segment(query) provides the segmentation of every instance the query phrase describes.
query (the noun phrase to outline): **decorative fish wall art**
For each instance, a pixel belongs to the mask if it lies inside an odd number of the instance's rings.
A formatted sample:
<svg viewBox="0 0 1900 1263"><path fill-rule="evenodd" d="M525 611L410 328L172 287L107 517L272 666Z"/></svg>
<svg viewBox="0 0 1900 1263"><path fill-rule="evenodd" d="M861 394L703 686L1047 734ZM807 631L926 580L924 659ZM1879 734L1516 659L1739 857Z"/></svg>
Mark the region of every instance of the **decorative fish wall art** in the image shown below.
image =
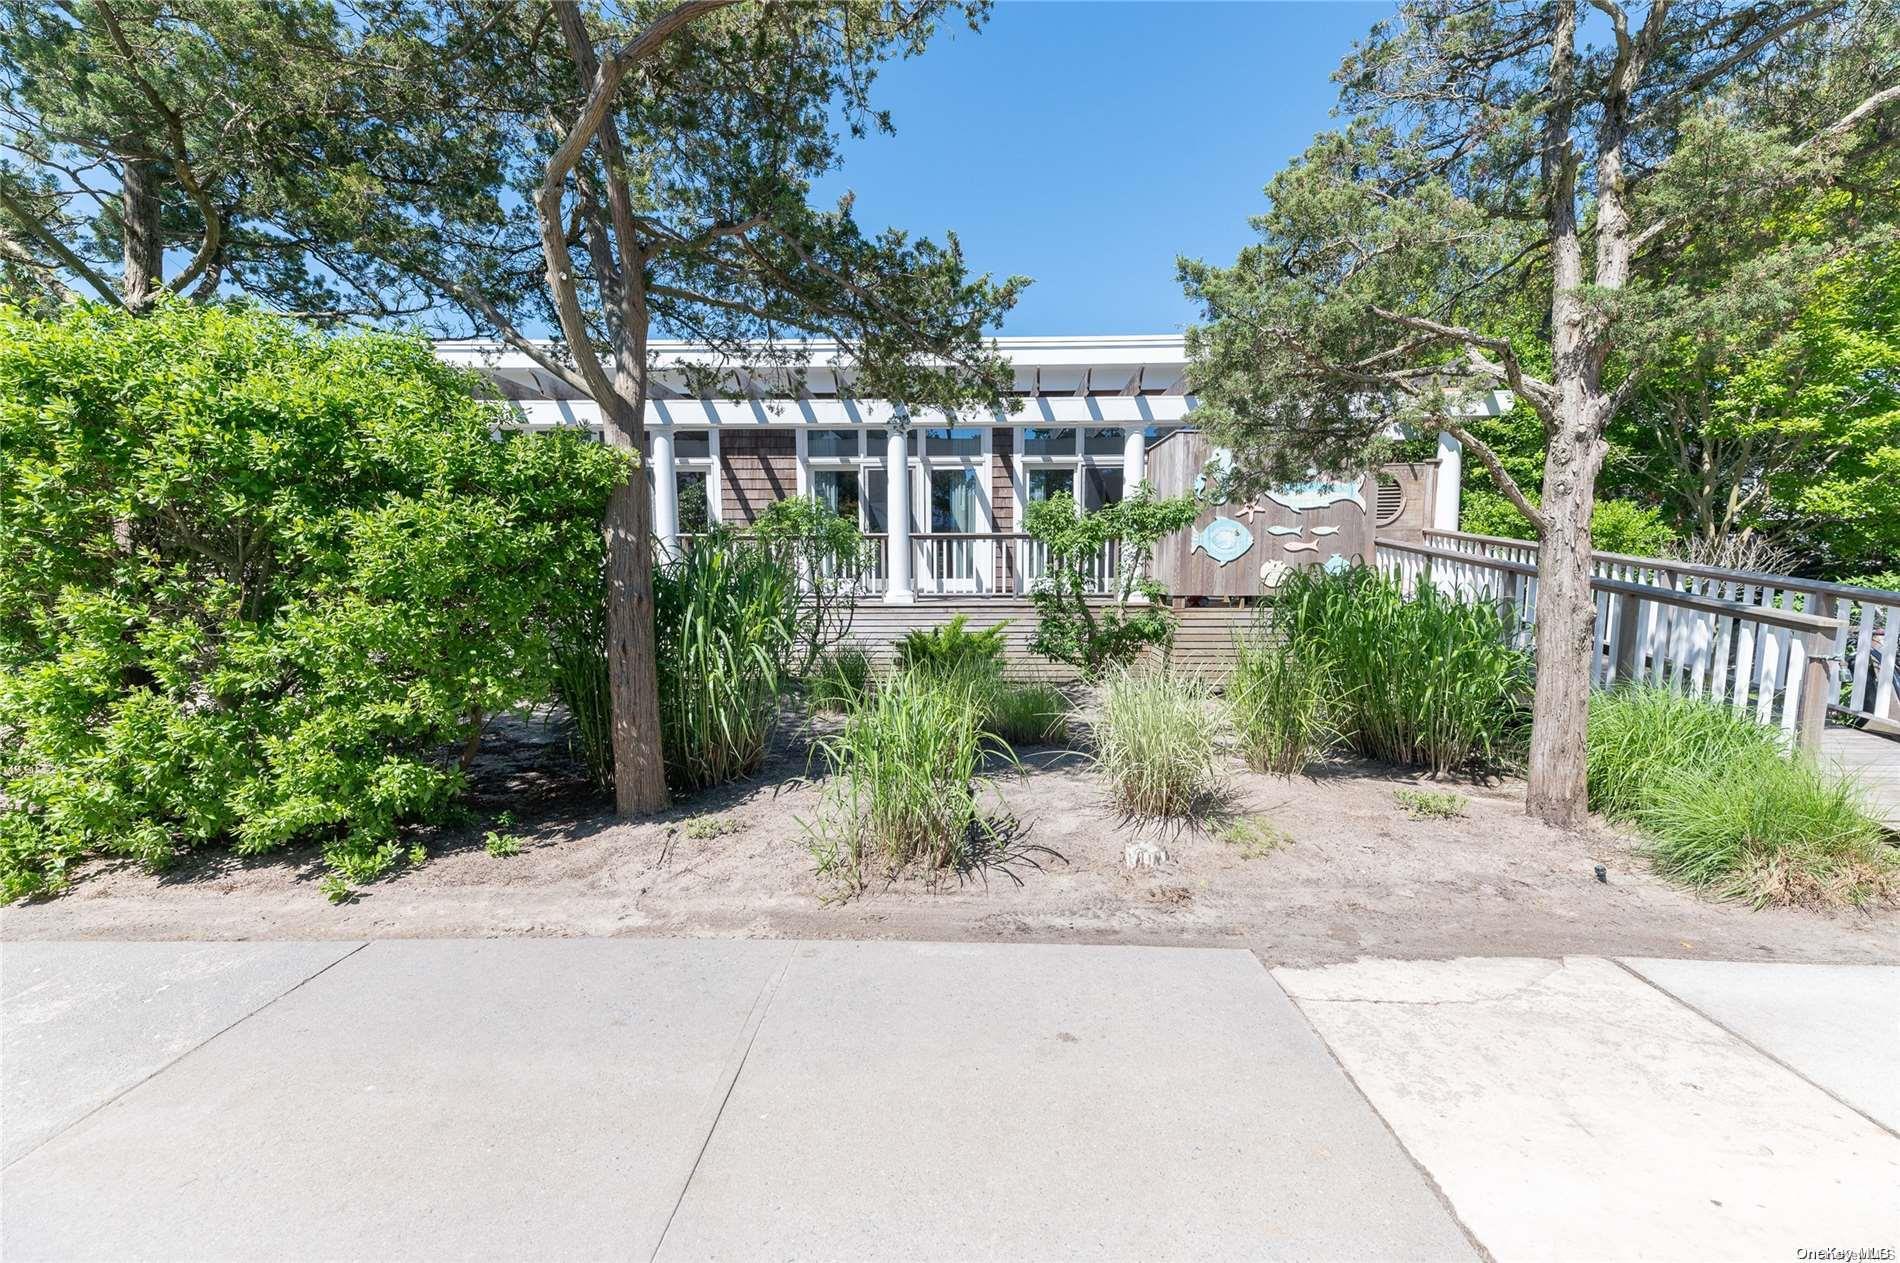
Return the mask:
<svg viewBox="0 0 1900 1263"><path fill-rule="evenodd" d="M1303 540L1293 540L1286 543L1284 547L1286 552L1290 553L1299 552L1317 552L1320 546L1317 541Z"/></svg>
<svg viewBox="0 0 1900 1263"><path fill-rule="evenodd" d="M1224 567L1247 553L1253 544L1253 537L1246 527L1231 518L1217 517L1204 528L1194 530L1191 536L1190 553L1196 550L1204 551L1220 565Z"/></svg>

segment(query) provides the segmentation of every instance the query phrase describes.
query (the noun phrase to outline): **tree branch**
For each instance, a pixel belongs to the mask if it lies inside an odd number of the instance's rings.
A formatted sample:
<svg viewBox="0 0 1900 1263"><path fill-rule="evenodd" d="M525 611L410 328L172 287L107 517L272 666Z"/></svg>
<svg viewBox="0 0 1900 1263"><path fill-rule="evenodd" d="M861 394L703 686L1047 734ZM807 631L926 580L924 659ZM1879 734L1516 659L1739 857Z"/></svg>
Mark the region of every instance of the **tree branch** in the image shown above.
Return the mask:
<svg viewBox="0 0 1900 1263"><path fill-rule="evenodd" d="M117 286L108 281L67 246L33 214L16 200L5 189L0 189L0 208L6 209L24 228L58 257L63 264L77 276L87 282L106 301L116 306L127 306Z"/></svg>

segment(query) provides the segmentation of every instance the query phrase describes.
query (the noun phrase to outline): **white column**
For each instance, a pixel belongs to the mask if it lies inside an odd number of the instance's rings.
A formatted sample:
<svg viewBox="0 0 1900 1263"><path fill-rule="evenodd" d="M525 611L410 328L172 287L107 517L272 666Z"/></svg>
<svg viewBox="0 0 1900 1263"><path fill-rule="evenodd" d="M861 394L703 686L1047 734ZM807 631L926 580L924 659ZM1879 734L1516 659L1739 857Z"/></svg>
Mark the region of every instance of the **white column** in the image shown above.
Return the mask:
<svg viewBox="0 0 1900 1263"><path fill-rule="evenodd" d="M908 418L900 416L892 420L887 427L886 579L884 601L891 604L911 604L916 601L912 585L912 550L910 526L910 476L907 446Z"/></svg>
<svg viewBox="0 0 1900 1263"><path fill-rule="evenodd" d="M1123 459L1123 497L1132 497L1146 476L1145 453L1146 436L1144 427L1132 426L1126 432Z"/></svg>
<svg viewBox="0 0 1900 1263"><path fill-rule="evenodd" d="M678 490L676 473L674 436L669 427L652 427L648 431L653 469L652 497L653 529L663 557L670 558L678 555Z"/></svg>
<svg viewBox="0 0 1900 1263"><path fill-rule="evenodd" d="M1457 531L1459 527L1460 494L1462 475L1462 444L1448 432L1440 431L1438 438L1438 458L1431 528L1444 531Z"/></svg>

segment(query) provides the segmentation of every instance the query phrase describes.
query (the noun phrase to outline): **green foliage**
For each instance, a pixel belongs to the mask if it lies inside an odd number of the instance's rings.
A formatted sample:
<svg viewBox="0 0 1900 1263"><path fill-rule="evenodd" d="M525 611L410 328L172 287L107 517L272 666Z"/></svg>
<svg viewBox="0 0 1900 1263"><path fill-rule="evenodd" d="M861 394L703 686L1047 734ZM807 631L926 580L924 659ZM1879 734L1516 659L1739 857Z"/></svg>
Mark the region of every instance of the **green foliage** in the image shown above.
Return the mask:
<svg viewBox="0 0 1900 1263"><path fill-rule="evenodd" d="M1881 900L1900 903L1900 866L1854 784L1817 767L1810 758L1786 754L1780 733L1724 707L1642 686L1596 694L1592 699L1588 741L1589 806L1614 821L1634 824L1647 836L1649 854L1660 873L1762 906L1768 903L1831 906Z"/></svg>
<svg viewBox="0 0 1900 1263"><path fill-rule="evenodd" d="M983 708L965 672L946 676L925 672L898 672L865 697L850 713L840 734L820 740L818 750L830 774L817 820L805 824L820 872L856 891L874 871L891 877L918 864L932 875L967 869L990 831L977 798L992 783L984 773L985 751L998 743L982 724Z"/></svg>
<svg viewBox="0 0 1900 1263"><path fill-rule="evenodd" d="M1394 792L1394 800L1412 820L1431 819L1451 819L1463 817L1469 801L1465 796L1454 791L1412 790L1399 790Z"/></svg>
<svg viewBox="0 0 1900 1263"><path fill-rule="evenodd" d="M967 615L959 613L941 627L911 630L897 643L896 660L902 670L947 674L973 669L1000 675L1008 622L1004 621L977 632L966 631Z"/></svg>
<svg viewBox="0 0 1900 1263"><path fill-rule="evenodd" d="M622 457L573 433L495 435L495 417L421 340L373 334L325 337L259 312L169 304L142 319L96 306L72 306L45 323L0 309L0 802L0 887L8 898L60 887L73 860L90 853L125 855L160 869L191 849L225 843L248 855L315 840L342 882L368 881L401 859L400 825L439 817L463 783L452 756L491 714L548 696L554 667L550 625L593 596L601 559L598 519L612 487L627 474Z"/></svg>
<svg viewBox="0 0 1900 1263"><path fill-rule="evenodd" d="M1218 835L1221 841L1237 850L1241 857L1248 860L1265 858L1281 848L1291 844L1291 837L1267 817L1259 815L1240 816L1224 827Z"/></svg>
<svg viewBox="0 0 1900 1263"><path fill-rule="evenodd" d="M1637 823L1650 838L1652 859L1661 873L1761 907L1770 903L1823 907L1881 902L1900 904L1900 866L1856 786L1825 771L1805 757L1785 758L1772 750L1757 750L1753 755L1705 768L1675 767L1662 774L1635 814Z"/></svg>
<svg viewBox="0 0 1900 1263"><path fill-rule="evenodd" d="M872 562L875 552L863 536L855 520L842 517L812 496L789 496L769 503L752 524L752 538L778 561L779 565L801 579L806 607L802 614L802 650L795 669L802 675L812 670L822 656L848 632L852 615L854 583Z"/></svg>
<svg viewBox="0 0 1900 1263"><path fill-rule="evenodd" d="M1215 763L1219 727L1208 687L1199 677L1187 673L1119 668L1106 677L1100 695L1100 717L1095 730L1096 764L1108 780L1112 801L1123 811L1136 819L1188 818L1204 810L1219 789Z"/></svg>
<svg viewBox="0 0 1900 1263"><path fill-rule="evenodd" d="M711 815L706 815L693 818L686 823L683 829L684 836L694 841L705 841L728 835L738 831L738 824L722 817Z"/></svg>
<svg viewBox="0 0 1900 1263"><path fill-rule="evenodd" d="M999 739L1011 746L1064 744L1068 738L1068 718L1071 707L1069 700L1059 688L1047 683L1011 683L998 676L985 689L987 696L981 697L987 729Z"/></svg>
<svg viewBox="0 0 1900 1263"><path fill-rule="evenodd" d="M811 704L822 711L847 711L863 698L872 686L872 663L863 650L854 646L847 646L821 657L806 680L806 697Z"/></svg>
<svg viewBox="0 0 1900 1263"><path fill-rule="evenodd" d="M1658 784L1676 771L1706 772L1731 763L1754 763L1760 754L1780 752L1779 734L1729 707L1714 705L1655 687L1638 686L1592 694L1587 734L1587 765L1589 808L1620 824L1635 819Z"/></svg>
<svg viewBox="0 0 1900 1263"><path fill-rule="evenodd" d="M1592 547L1598 551L1649 557L1675 556L1681 547L1678 534L1661 509L1622 499L1601 499L1594 505L1591 522ZM1530 540L1535 538L1534 528L1504 496L1481 488L1466 492L1460 509L1460 529L1470 533ZM1538 495L1526 492L1527 499L1537 505Z"/></svg>
<svg viewBox="0 0 1900 1263"><path fill-rule="evenodd" d="M1028 505L1023 529L1046 548L1046 572L1034 583L1031 596L1040 620L1031 648L1034 652L1077 669L1088 679L1100 678L1106 670L1130 664L1146 647L1167 645L1172 635L1172 621L1164 606L1166 593L1143 573L1156 541L1191 525L1199 511L1194 497L1157 498L1145 483L1130 496L1092 511L1081 510L1069 496L1059 495ZM1087 593L1089 566L1107 544L1119 540L1121 560L1113 608L1092 609ZM1137 595L1147 604L1129 606Z"/></svg>
<svg viewBox="0 0 1900 1263"><path fill-rule="evenodd" d="M662 747L670 782L683 789L698 789L748 774L759 766L776 725L779 697L791 680L805 644L810 607L802 602L796 575L770 548L720 533L699 543L654 573L654 592Z"/></svg>
<svg viewBox="0 0 1900 1263"><path fill-rule="evenodd" d="M522 848L522 840L519 835L492 830L484 832L484 849L487 854L496 858L508 858L520 855Z"/></svg>
<svg viewBox="0 0 1900 1263"><path fill-rule="evenodd" d="M1293 571L1274 594L1269 632L1323 659L1331 669L1331 722L1345 743L1362 755L1427 768L1436 776L1474 764L1502 764L1520 757L1527 735L1533 669L1530 656L1508 644L1516 626L1506 607L1463 601L1423 584L1409 601L1398 585L1358 567L1336 576L1312 568Z"/></svg>
<svg viewBox="0 0 1900 1263"><path fill-rule="evenodd" d="M1254 768L1289 778L1302 771L1315 758L1322 757L1335 738L1330 717L1338 687L1325 654L1315 640L1287 640L1274 636L1268 626L1260 625L1236 641L1236 662L1226 686L1226 699L1245 759Z"/></svg>

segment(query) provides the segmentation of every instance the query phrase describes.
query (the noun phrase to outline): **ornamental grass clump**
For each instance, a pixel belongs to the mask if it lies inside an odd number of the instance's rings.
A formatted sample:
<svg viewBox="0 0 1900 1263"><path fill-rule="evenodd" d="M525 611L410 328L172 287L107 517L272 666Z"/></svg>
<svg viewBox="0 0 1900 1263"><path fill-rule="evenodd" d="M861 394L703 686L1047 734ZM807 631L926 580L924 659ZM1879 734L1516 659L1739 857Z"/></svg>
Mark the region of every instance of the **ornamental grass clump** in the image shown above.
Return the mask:
<svg viewBox="0 0 1900 1263"><path fill-rule="evenodd" d="M806 697L811 706L819 710L838 712L846 711L859 702L871 689L873 671L871 661L864 651L854 646L847 646L833 652L821 654L805 683Z"/></svg>
<svg viewBox="0 0 1900 1263"><path fill-rule="evenodd" d="M1620 824L1632 820L1663 782L1679 772L1697 772L1739 762L1753 763L1762 755L1780 756L1781 739L1776 731L1729 707L1716 705L1647 685L1595 692L1590 700L1586 757L1589 808Z"/></svg>
<svg viewBox="0 0 1900 1263"><path fill-rule="evenodd" d="M1330 712L1337 698L1337 688L1329 663L1315 640L1284 640L1263 625L1236 641L1236 662L1224 692L1243 756L1251 767L1285 777L1294 776L1325 754L1336 739Z"/></svg>
<svg viewBox="0 0 1900 1263"><path fill-rule="evenodd" d="M1645 686L1600 693L1591 698L1587 759L1590 806L1615 822L1635 824L1655 869L1671 878L1760 906L1768 904L1831 906L1900 901L1900 864L1856 785L1785 749L1783 734L1727 707Z"/></svg>
<svg viewBox="0 0 1900 1263"><path fill-rule="evenodd" d="M1533 659L1509 643L1517 627L1508 604L1460 600L1423 582L1409 599L1399 585L1359 566L1334 576L1316 568L1291 572L1274 595L1270 627L1289 644L1313 651L1329 665L1333 721L1343 742L1362 755L1423 768L1438 776L1470 767L1508 765L1521 759L1528 738Z"/></svg>
<svg viewBox="0 0 1900 1263"><path fill-rule="evenodd" d="M661 744L670 782L681 789L700 789L752 773L761 763L777 721L780 695L789 684L805 635L799 588L795 572L767 549L735 537L714 534L655 572L653 586L659 679Z"/></svg>
<svg viewBox="0 0 1900 1263"><path fill-rule="evenodd" d="M818 818L805 824L820 872L856 890L874 873L892 877L914 866L935 876L968 868L986 827L978 796L993 784L986 772L986 752L1001 744L984 728L982 707L968 680L900 670L882 682L850 710L840 733L819 740L816 748L828 774Z"/></svg>
<svg viewBox="0 0 1900 1263"><path fill-rule="evenodd" d="M1095 729L1096 764L1108 781L1111 798L1122 811L1137 819L1186 818L1199 813L1217 793L1218 781L1215 764L1218 725L1208 685L1197 676L1158 669L1121 668L1111 673L1102 686L1100 716Z"/></svg>

